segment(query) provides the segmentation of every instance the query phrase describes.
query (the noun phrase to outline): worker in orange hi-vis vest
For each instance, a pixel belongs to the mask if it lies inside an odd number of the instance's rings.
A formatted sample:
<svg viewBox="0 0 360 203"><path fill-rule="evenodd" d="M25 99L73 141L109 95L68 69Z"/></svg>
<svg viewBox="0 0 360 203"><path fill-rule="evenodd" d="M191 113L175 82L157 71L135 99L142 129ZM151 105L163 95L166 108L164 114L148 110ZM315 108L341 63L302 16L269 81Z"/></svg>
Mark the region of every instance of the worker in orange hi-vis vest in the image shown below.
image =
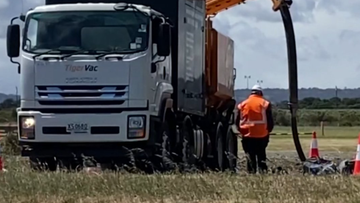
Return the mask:
<svg viewBox="0 0 360 203"><path fill-rule="evenodd" d="M241 135L242 139L242 146L247 158L247 169L249 173L256 173L258 166L260 173L267 172L268 168L266 162L266 149L268 145L270 132L273 130L274 124L271 107L271 103L263 98L263 93L262 88L258 85L254 85L251 90L251 94L246 100L242 102L237 106L238 110L238 115L236 120L236 124Z"/></svg>

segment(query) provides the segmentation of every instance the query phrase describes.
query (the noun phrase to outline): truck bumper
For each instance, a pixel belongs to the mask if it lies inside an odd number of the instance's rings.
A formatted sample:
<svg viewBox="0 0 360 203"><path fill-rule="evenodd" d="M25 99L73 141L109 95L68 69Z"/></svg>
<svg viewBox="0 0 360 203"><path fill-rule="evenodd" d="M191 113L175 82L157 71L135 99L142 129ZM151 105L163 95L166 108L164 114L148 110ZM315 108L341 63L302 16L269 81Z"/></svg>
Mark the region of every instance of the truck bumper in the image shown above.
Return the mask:
<svg viewBox="0 0 360 203"><path fill-rule="evenodd" d="M124 111L120 113L96 114L54 114L42 113L38 111L18 111L19 130L18 128L20 143L30 145L38 143L113 143L121 143L145 141L149 139L150 117L148 111ZM144 123L143 136L133 137L129 137L128 128L128 118L132 116L143 116L145 119ZM29 117L34 119L34 138L26 138L26 136L22 136L22 118L29 118ZM67 129L68 125L86 126L85 130L81 129L76 131L70 131Z"/></svg>
<svg viewBox="0 0 360 203"><path fill-rule="evenodd" d="M150 142L144 141L133 143L36 143L20 142L21 145L23 145L21 155L25 157L39 157L37 158L46 157L68 158L79 157L90 157L96 159L112 159L127 158L131 155L138 157L149 157L153 152L153 146Z"/></svg>

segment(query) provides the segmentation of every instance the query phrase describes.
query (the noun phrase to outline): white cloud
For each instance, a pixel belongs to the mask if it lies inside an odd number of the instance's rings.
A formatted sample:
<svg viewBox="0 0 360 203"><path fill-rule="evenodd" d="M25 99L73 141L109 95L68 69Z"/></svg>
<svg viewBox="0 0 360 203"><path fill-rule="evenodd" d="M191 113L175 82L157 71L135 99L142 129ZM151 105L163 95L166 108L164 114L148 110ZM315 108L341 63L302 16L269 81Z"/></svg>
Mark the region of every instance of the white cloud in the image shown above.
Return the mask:
<svg viewBox="0 0 360 203"><path fill-rule="evenodd" d="M360 7L360 3L348 3L353 1L342 2L329 0L305 0L301 1L295 1L291 8L291 11L294 22L297 47L299 80L299 87L333 87L336 85L340 87L359 87L358 81L360 61L356 55L360 50L360 46L356 46L360 40L360 35L356 33L360 32L360 26L358 23L360 16L357 11ZM270 87L288 87L286 49L284 30L281 20L280 14L272 12L271 7L271 3L266 3L263 1L249 1L248 5L241 5L236 7L218 15L215 20L216 27L222 27L223 22L230 24L228 34L236 43L236 54L238 73L239 76L236 82L236 87L245 87L246 83L243 75L252 75L252 84L258 80L264 80L263 86Z"/></svg>
<svg viewBox="0 0 360 203"><path fill-rule="evenodd" d="M0 9L3 9L8 7L9 6L9 2L6 0L2 1L0 1Z"/></svg>
<svg viewBox="0 0 360 203"><path fill-rule="evenodd" d="M360 63L358 55L360 51L360 12L360 1L351 0L347 1L329 0L303 0L294 2L291 8L292 17L294 21L298 57L299 87L337 87L359 87ZM236 88L243 88L247 85L243 75L252 75L251 85L258 80L264 80L263 87L288 87L286 48L284 33L280 13L272 11L271 1L253 0L244 5L240 5L218 14L214 20L214 27L235 40L235 57L238 76L236 83ZM5 51L5 45L4 40L0 39L0 82L0 92L14 92L15 87L19 82L16 65L9 63ZM16 0L0 0L0 37L4 36L9 20L20 12L43 2L43 0L24 0L24 7Z"/></svg>

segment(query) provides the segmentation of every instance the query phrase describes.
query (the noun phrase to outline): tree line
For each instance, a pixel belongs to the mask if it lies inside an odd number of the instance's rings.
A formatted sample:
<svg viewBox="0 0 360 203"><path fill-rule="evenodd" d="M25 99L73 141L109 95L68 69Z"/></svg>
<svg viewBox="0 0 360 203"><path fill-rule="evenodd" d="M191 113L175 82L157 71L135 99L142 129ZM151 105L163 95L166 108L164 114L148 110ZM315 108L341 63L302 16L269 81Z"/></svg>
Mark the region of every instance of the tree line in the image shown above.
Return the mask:
<svg viewBox="0 0 360 203"><path fill-rule="evenodd" d="M358 98L343 98L343 99L336 97L334 97L330 99L323 99L312 97L308 97L301 100L299 100L299 109L360 109L360 97ZM15 108L19 106L19 101L16 101L10 98L9 98L0 103L0 109L2 109ZM281 109L288 109L288 101L283 101L281 102L273 104L276 108Z"/></svg>
<svg viewBox="0 0 360 203"><path fill-rule="evenodd" d="M319 126L322 121L327 126L360 126L360 110L352 109L331 109L327 110L317 109L300 109L297 113L297 120L299 126ZM290 117L291 119L290 110L280 109L274 108L273 113L273 117L275 124L279 126L290 126L291 122Z"/></svg>
<svg viewBox="0 0 360 203"><path fill-rule="evenodd" d="M360 126L360 98L353 98L355 99L347 98L343 99L333 98L328 100L324 99L313 98L309 97L299 101L300 109L297 115L298 120L298 124L302 126L317 126L323 121L326 125L333 126ZM281 126L290 126L290 112L288 109L288 102L282 102L274 105L273 110L273 118L276 125ZM5 99L0 105L0 110L11 110L11 114L7 114L12 117L5 119L16 121L16 109L19 105L19 102L12 99Z"/></svg>
<svg viewBox="0 0 360 203"><path fill-rule="evenodd" d="M299 101L299 110L297 116L298 124L304 126L319 126L320 122L324 122L327 126L360 126L360 98L341 98L335 97L328 99L323 99L312 97L307 97ZM276 125L283 126L290 126L290 112L288 109L288 101L284 101L279 103L274 104L273 116Z"/></svg>
<svg viewBox="0 0 360 203"><path fill-rule="evenodd" d="M323 99L312 97L308 97L301 100L299 100L299 108L302 109L360 109L360 98L342 98L335 97L328 99ZM277 103L274 104L277 108L282 109L287 109L288 107L288 101L285 101Z"/></svg>
<svg viewBox="0 0 360 203"><path fill-rule="evenodd" d="M9 98L10 99L5 99L4 101L0 103L0 110L4 109L17 108L19 105L20 107L20 102Z"/></svg>

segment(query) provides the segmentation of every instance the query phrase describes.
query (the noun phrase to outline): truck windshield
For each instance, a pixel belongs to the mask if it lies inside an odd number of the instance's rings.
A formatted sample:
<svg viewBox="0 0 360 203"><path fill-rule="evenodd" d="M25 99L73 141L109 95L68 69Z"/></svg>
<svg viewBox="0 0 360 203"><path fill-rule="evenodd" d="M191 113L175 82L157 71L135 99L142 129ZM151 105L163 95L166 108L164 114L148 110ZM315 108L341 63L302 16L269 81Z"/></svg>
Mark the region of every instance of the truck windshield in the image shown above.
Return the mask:
<svg viewBox="0 0 360 203"><path fill-rule="evenodd" d="M146 50L148 46L149 32L149 17L142 14L137 11L64 11L60 12L54 12L32 13L26 20L23 44L23 50L26 52L39 54L51 50L61 50L56 52L47 52L50 54L60 54L66 47L67 53L72 50L81 53L97 54L106 52L127 53L132 53Z"/></svg>

